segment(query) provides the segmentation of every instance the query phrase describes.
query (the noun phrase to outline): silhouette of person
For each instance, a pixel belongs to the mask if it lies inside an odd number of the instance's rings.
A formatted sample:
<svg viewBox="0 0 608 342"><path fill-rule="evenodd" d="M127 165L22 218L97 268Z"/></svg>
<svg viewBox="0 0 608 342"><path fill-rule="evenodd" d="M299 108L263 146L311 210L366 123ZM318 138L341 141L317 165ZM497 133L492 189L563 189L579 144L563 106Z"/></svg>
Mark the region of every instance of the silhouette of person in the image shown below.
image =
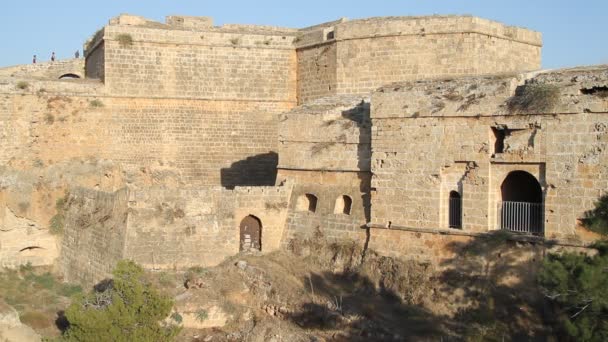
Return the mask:
<svg viewBox="0 0 608 342"><path fill-rule="evenodd" d="M35 64L36 64L37 59L36 55L33 55L33 58L32 63Z"/></svg>
<svg viewBox="0 0 608 342"><path fill-rule="evenodd" d="M75 54L75 58L78 59L80 55L79 50L76 50Z"/></svg>
<svg viewBox="0 0 608 342"><path fill-rule="evenodd" d="M55 52L52 52L51 58L51 62L54 62L56 57L55 56Z"/></svg>

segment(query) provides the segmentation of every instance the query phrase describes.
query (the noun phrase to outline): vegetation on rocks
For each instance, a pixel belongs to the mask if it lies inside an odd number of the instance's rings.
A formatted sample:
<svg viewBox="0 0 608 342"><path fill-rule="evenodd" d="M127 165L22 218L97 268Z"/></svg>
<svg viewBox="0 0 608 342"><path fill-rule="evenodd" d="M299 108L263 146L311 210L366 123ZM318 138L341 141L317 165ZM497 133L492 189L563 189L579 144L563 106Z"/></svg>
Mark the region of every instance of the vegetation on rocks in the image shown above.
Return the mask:
<svg viewBox="0 0 608 342"><path fill-rule="evenodd" d="M131 261L120 261L112 273L113 279L99 284L94 291L79 298L65 311L65 316L69 324L67 329L62 337L62 341L123 341L127 342L144 341L172 341L180 330L178 326L166 322L165 319L169 316L173 303L169 296L162 294L146 280L144 270L138 265Z"/></svg>
<svg viewBox="0 0 608 342"><path fill-rule="evenodd" d="M539 281L544 290L545 295L556 308L558 319L564 331L572 340L581 341L608 341L608 243L605 239L608 235L608 195L604 195L598 200L594 209L586 213L585 226L589 229L602 235L604 239L595 243L594 247L597 252L593 255L578 253L550 254L544 261L539 277Z"/></svg>
<svg viewBox="0 0 608 342"><path fill-rule="evenodd" d="M593 256L575 253L555 254L550 254L543 264L543 268L539 276L540 283L545 290L546 297L555 305L558 313L558 318L562 325L563 329L572 340L581 341L608 341L608 245L604 242L596 244L597 254Z"/></svg>

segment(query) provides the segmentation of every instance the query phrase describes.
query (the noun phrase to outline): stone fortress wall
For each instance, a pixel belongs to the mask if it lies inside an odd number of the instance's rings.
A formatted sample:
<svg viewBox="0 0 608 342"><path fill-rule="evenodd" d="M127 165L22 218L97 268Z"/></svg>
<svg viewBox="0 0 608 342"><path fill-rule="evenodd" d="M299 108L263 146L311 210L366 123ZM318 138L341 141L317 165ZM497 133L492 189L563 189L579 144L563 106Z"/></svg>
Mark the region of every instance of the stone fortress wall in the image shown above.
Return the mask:
<svg viewBox="0 0 608 342"><path fill-rule="evenodd" d="M213 26L210 18L174 16L161 23L130 15L115 17L86 44L85 80L57 80L54 74L42 79L0 70L0 159L3 163L0 197L2 231L17 219L30 229L10 230L25 241L34 226L46 255L22 255L22 245L0 244L0 255L16 264L36 259L40 265L58 260L68 279L91 283L106 276L116 260L129 257L153 269L213 265L240 251L239 225L251 215L261 223L262 253L289 247L292 240L311 238L319 232L331 240L351 240L387 255L408 257L435 262L449 256L447 245L496 229L500 183L511 170L524 170L535 176L543 187L546 210L546 237L581 245L584 239L576 222L605 188L602 150L606 98L590 93L605 86L605 68L525 74L540 67L541 36L535 32L469 16L396 17L330 22L302 29L241 25ZM543 112L507 113L506 104L526 82L553 84L561 89L559 106ZM69 201L63 238L44 235L57 211L53 203L64 195ZM463 195L462 229L448 229L448 195L453 190ZM496 130L510 133L501 138L506 150L496 154Z"/></svg>
<svg viewBox="0 0 608 342"><path fill-rule="evenodd" d="M296 43L298 55L298 98L300 104L319 97L337 94L366 94L383 85L399 81L443 77L520 72L537 70L540 66L542 40L540 33L479 18L466 16L432 16L428 17L385 17L336 22L305 30Z"/></svg>

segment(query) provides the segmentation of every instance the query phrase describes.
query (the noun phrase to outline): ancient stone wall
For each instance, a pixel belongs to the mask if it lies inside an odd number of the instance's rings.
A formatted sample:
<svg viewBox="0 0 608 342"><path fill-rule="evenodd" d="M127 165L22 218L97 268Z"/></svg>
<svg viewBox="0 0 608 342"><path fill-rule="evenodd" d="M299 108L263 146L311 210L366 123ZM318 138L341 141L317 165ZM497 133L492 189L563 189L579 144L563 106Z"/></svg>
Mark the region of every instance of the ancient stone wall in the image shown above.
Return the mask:
<svg viewBox="0 0 608 342"><path fill-rule="evenodd" d="M577 232L577 219L584 218L584 212L592 208L606 186L608 173L604 166L608 160L604 147L606 120L604 116L608 108L608 102L602 92L608 73L605 69L590 68L545 73L527 80L523 78L470 78L397 84L382 88L372 96L372 170L373 174L372 185L372 227L448 229L448 202L450 191L457 191L462 197L462 230L482 232L499 228L501 184L512 171L525 171L536 179L542 190L545 236L552 238L581 237Z"/></svg>
<svg viewBox="0 0 608 342"><path fill-rule="evenodd" d="M298 52L298 98L300 103L331 94L365 94L387 83L438 77L506 73L536 70L540 67L541 37L540 33L479 18L466 16L432 16L428 17L384 17L340 22L330 27L320 27L316 30L306 31L296 44Z"/></svg>
<svg viewBox="0 0 608 342"><path fill-rule="evenodd" d="M260 29L259 32L241 31L235 29L194 31L181 29L169 26L153 27L142 25L111 25L105 27L103 39L105 46L105 82L109 93L121 96L212 99L217 100L238 100L284 102L291 103L295 101L295 72L296 60L292 42L295 36L292 32L279 32Z"/></svg>
<svg viewBox="0 0 608 342"><path fill-rule="evenodd" d="M85 60L84 59L71 59L57 60L53 62L44 62L33 64L26 64L9 67L4 67L0 68L0 77L24 77L53 80L69 74L80 78L84 78L84 66Z"/></svg>
<svg viewBox="0 0 608 342"><path fill-rule="evenodd" d="M348 239L365 241L365 232L363 228L369 217L370 152L370 139L371 127L369 117L369 99L359 96L341 96L337 95L312 101L280 116L279 159L278 182L286 178L295 184L289 203L289 214L283 244L287 245L293 240L310 238L319 232L325 237L332 240Z"/></svg>
<svg viewBox="0 0 608 342"><path fill-rule="evenodd" d="M261 253L267 253L279 249L287 216L288 203L292 187L286 185L278 187L240 187L229 191L219 186L194 188L144 187L128 187L113 193L90 190L76 189L69 198L66 227L60 262L68 279L88 284L102 280L120 259L131 259L150 269L163 269L186 268L192 266L215 266L226 258L239 252L240 242L239 223L246 217L252 215L261 222Z"/></svg>
<svg viewBox="0 0 608 342"><path fill-rule="evenodd" d="M98 95L102 94L99 83L77 80L37 80L25 78L23 79L11 79L0 86L0 161L17 168L40 167L73 158L104 157L108 140L108 119L102 102L98 100Z"/></svg>
<svg viewBox="0 0 608 342"><path fill-rule="evenodd" d="M365 225L369 217L369 190L370 174L363 172L330 172L291 170L280 170L279 177L292 180L295 184L289 201L289 211L282 243L284 247L288 247L292 240L299 240L311 238L320 232L323 237L333 241L350 240L365 242L366 236Z"/></svg>
<svg viewBox="0 0 608 342"><path fill-rule="evenodd" d="M66 281L92 285L109 276L116 262L124 258L124 253L126 242L128 207L128 192L126 188L110 193L82 188L76 188L71 190L70 196L68 200L68 208L59 264Z"/></svg>

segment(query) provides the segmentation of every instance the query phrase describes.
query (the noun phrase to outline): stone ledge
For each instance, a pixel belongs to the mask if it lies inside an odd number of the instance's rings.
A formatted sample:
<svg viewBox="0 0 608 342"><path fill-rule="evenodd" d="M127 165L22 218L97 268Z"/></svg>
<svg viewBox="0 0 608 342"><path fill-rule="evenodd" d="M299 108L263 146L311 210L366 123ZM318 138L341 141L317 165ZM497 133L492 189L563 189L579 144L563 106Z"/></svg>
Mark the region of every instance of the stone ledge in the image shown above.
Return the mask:
<svg viewBox="0 0 608 342"><path fill-rule="evenodd" d="M395 225L388 226L380 224L369 223L365 225L369 228L405 231L431 234L448 235L460 236L477 237L489 236L492 232L496 232L499 230L484 232L470 232L454 229L452 230L436 228L418 228ZM574 242L561 239L547 239L543 237L535 236L512 232L508 232L508 240L512 241L523 242L536 243L569 247L574 247L589 248L592 243Z"/></svg>

